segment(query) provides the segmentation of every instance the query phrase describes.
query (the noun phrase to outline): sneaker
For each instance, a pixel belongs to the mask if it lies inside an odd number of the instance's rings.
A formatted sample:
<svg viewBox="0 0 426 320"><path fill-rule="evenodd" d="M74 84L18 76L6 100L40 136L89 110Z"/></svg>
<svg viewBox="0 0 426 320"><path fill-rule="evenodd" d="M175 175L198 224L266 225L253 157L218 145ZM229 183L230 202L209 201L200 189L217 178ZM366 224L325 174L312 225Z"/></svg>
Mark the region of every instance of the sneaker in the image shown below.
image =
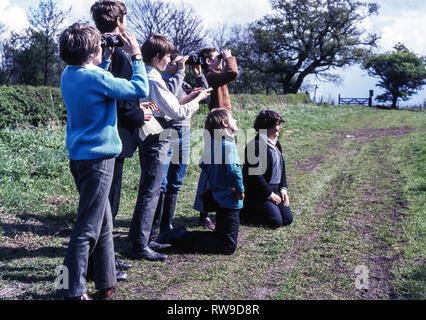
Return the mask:
<svg viewBox="0 0 426 320"><path fill-rule="evenodd" d="M205 217L207 218L200 219L199 224L199 226L201 226L208 229L213 230L215 230L215 226L214 224L209 217Z"/></svg>

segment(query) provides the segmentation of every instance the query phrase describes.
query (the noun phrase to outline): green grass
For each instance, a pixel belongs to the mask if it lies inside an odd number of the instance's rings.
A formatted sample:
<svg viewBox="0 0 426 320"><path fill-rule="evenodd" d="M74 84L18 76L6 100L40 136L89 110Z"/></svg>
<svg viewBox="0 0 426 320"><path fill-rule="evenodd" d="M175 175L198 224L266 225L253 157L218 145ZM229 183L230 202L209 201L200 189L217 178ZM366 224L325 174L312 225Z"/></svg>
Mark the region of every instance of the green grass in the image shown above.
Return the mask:
<svg viewBox="0 0 426 320"><path fill-rule="evenodd" d="M250 129L257 112L266 107L279 110L287 121L281 137L289 182L289 192L294 221L291 226L274 230L248 225L241 225L238 249L233 256L225 256L172 253L166 262L132 261L134 267L128 271L129 281L121 284L117 299L399 299L425 299L425 167L426 159L425 114L420 112L351 107L320 106L305 104L288 104L260 96L233 97L234 113L241 130ZM62 263L76 210L78 197L69 169L65 144L65 129L60 127L53 129L43 127L36 129L2 129L0 135L0 299L54 299L54 269ZM114 232L116 251L121 259L127 260L130 246L126 238L136 200L140 172L137 154L125 162L122 198ZM198 213L192 209L199 169L195 164L190 166L177 205L175 223L198 231ZM369 271L369 290L358 290L355 286L355 267L366 265ZM204 106L193 118L193 130L202 127L206 112Z"/></svg>

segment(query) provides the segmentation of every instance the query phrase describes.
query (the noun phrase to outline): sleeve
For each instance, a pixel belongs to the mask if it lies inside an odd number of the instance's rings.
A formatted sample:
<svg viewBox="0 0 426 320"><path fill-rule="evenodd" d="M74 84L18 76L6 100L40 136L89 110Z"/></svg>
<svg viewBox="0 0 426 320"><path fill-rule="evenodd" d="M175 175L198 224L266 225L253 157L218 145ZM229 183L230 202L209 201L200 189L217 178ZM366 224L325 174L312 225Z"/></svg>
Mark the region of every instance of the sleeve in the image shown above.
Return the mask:
<svg viewBox="0 0 426 320"><path fill-rule="evenodd" d="M230 57L226 59L226 66L224 70L225 71L214 73L216 72L212 72L208 73L206 77L209 85L212 87L218 87L226 84L236 79L238 75L238 69L236 59L235 57Z"/></svg>
<svg viewBox="0 0 426 320"><path fill-rule="evenodd" d="M277 146L281 154L283 166L282 169L282 174L280 184L279 186L281 192L282 188L283 189L287 190L287 181L286 174L285 163L284 158L282 154L282 148L280 143L278 140L277 145Z"/></svg>
<svg viewBox="0 0 426 320"><path fill-rule="evenodd" d="M165 114L174 120L183 120L188 119L199 109L199 104L195 102L191 102L181 106L177 98L167 87L164 81L162 79L161 81L151 80L150 91L150 95L152 100L156 102L159 109Z"/></svg>
<svg viewBox="0 0 426 320"><path fill-rule="evenodd" d="M129 123L136 127L140 127L143 126L144 122L144 111L140 108L137 100L118 100L117 103L117 108L119 111L120 118L123 118Z"/></svg>
<svg viewBox="0 0 426 320"><path fill-rule="evenodd" d="M130 81L120 78L114 78L110 72L104 72L104 94L107 96L117 100L129 100L142 98L146 97L149 93L149 87L147 75L144 65L142 61L134 61L132 64L133 74Z"/></svg>
<svg viewBox="0 0 426 320"><path fill-rule="evenodd" d="M237 193L244 193L243 177L241 167L240 160L238 154L237 148L235 144L226 144L224 152L228 158L225 162L226 169L227 179L231 187L235 189ZM228 146L230 150L225 150Z"/></svg>
<svg viewBox="0 0 426 320"><path fill-rule="evenodd" d="M195 80L198 87L202 87L207 89L209 86L209 85L206 78L204 74L200 74L202 75L200 77L196 77Z"/></svg>
<svg viewBox="0 0 426 320"><path fill-rule="evenodd" d="M175 75L171 77L166 80L163 77L163 79L165 82L168 89L175 95L177 95L177 92L184 82L185 73L181 70L179 70Z"/></svg>
<svg viewBox="0 0 426 320"><path fill-rule="evenodd" d="M205 76L203 75L205 74L201 74L201 76L196 78L195 80L198 87L209 88L209 85ZM210 102L210 96L208 96L207 99L200 101L200 103L205 104L209 104Z"/></svg>

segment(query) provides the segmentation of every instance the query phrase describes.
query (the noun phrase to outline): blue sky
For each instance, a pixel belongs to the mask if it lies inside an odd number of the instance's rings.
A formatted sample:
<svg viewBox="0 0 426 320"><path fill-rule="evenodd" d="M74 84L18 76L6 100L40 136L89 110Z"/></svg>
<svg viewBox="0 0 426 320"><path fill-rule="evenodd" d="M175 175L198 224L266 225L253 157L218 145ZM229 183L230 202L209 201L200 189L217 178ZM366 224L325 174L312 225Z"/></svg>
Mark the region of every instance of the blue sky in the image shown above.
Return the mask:
<svg viewBox="0 0 426 320"><path fill-rule="evenodd" d="M379 52L389 51L397 42L401 42L417 54L426 55L426 38L423 33L426 28L426 0L375 0L380 6L379 15L366 20L363 26L367 31L375 31L382 35L379 44ZM270 11L269 0L183 0L186 2L191 3L204 22L206 27L213 27L219 23L225 23L229 24L250 22L261 18ZM337 84L321 82L313 78L308 79L309 84L318 86L316 94L317 100L322 99L326 101L333 100L337 102L337 97L339 93L344 97L368 97L369 90L373 89L376 95L382 92L375 86L377 80L369 76L357 66L336 70L336 72L344 78L341 84ZM11 29L17 31L29 25L26 16L29 7L38 7L39 0L0 0L0 22L4 23ZM64 8L73 7L67 23L68 24L80 19L90 20L89 9L94 0L56 0L59 5ZM406 103L401 102L400 106L422 104L426 99L426 88Z"/></svg>

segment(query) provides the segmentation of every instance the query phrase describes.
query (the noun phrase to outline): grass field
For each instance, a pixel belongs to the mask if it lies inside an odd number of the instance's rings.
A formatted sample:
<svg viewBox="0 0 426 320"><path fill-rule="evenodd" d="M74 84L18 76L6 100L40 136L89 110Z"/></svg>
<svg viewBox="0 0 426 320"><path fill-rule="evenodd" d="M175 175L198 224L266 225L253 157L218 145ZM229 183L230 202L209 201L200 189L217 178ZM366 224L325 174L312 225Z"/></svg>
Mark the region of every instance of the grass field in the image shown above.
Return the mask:
<svg viewBox="0 0 426 320"><path fill-rule="evenodd" d="M280 138L286 163L290 201L295 220L291 226L275 230L247 225L241 225L237 252L230 256L171 253L165 262L134 261L129 259L130 245L126 238L136 200L139 175L138 155L125 162L124 183L120 210L115 224L114 235L117 254L120 259L133 262L128 281L120 284L117 299L349 299L425 299L426 277L425 261L426 183L426 114L422 112L377 109L364 107L346 107L306 105L288 105L275 101L250 103L249 99L241 103L236 102L234 114L241 130L251 128L255 116L263 108L278 109L287 121ZM0 299L54 299L55 268L62 264L76 211L78 196L69 170L65 142L65 129L61 127L0 130ZM199 169L196 165L190 165L178 202L175 223L198 231L198 213L192 209ZM201 128L207 110L203 109L193 118L193 128ZM90 282L88 291L93 293L94 285ZM360 276L367 280L359 286Z"/></svg>

